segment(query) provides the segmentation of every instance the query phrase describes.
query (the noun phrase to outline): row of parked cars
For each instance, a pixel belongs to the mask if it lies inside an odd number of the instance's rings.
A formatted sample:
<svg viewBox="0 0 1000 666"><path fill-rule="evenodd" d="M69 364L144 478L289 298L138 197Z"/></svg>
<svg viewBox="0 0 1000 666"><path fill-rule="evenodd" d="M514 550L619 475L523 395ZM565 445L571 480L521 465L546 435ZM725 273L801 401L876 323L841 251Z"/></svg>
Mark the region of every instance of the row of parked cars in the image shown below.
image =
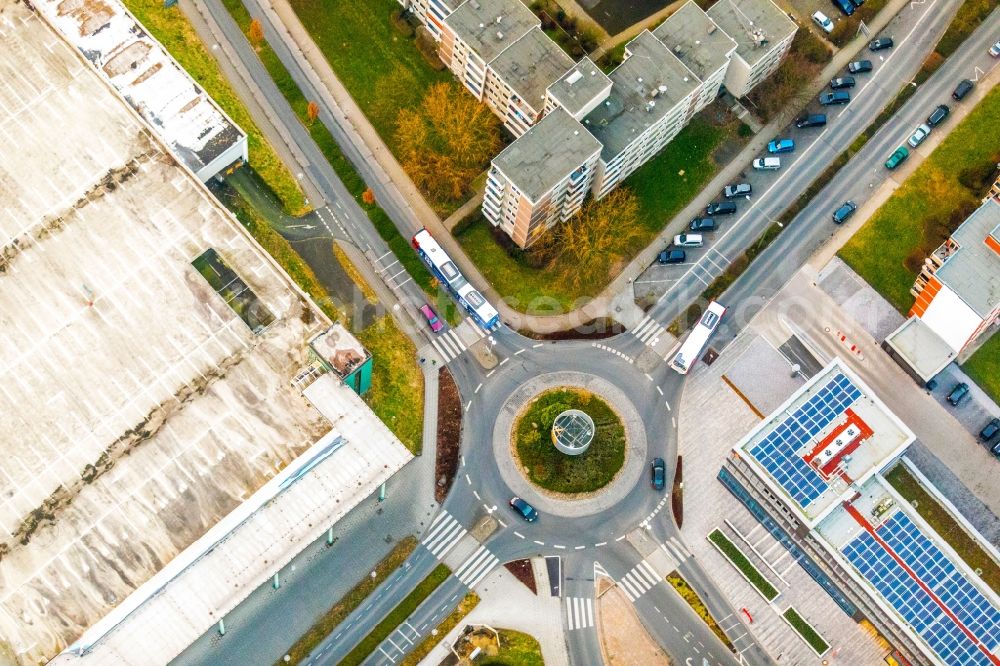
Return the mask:
<svg viewBox="0 0 1000 666"><path fill-rule="evenodd" d="M689 223L689 233L680 234L675 236L671 246L661 251L658 256L658 263L663 265L668 264L679 264L686 262L686 250L703 247L704 239L703 234L713 232L719 227L716 217L735 214L738 210L736 204L732 199L739 197L749 198L752 193L752 185L746 181L728 185L724 188L723 195L726 200L710 203L706 208L705 215L696 217Z"/></svg>
<svg viewBox="0 0 1000 666"><path fill-rule="evenodd" d="M995 455L1000 456L1000 418L992 418L982 429L979 434L980 440L988 445L992 444L990 451ZM960 382L954 386L946 398L947 402L954 407L958 407L964 403L970 396L970 389L968 384L964 382Z"/></svg>

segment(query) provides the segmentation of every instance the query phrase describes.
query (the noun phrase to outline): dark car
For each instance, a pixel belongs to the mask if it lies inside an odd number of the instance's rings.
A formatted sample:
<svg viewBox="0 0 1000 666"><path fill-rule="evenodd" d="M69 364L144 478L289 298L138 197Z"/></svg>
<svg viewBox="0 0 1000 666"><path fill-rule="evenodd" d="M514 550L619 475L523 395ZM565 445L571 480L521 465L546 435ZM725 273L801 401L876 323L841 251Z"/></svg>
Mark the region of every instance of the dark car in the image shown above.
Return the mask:
<svg viewBox="0 0 1000 666"><path fill-rule="evenodd" d="M820 127L826 125L827 119L825 114L809 114L809 115L801 117L795 123L797 128L803 128Z"/></svg>
<svg viewBox="0 0 1000 666"><path fill-rule="evenodd" d="M957 101L961 101L974 87L974 84L971 80L963 79L954 90L951 97Z"/></svg>
<svg viewBox="0 0 1000 666"><path fill-rule="evenodd" d="M1000 457L1000 441L999 441L993 445L990 450L993 455ZM1000 45L1000 42L998 42L998 45Z"/></svg>
<svg viewBox="0 0 1000 666"><path fill-rule="evenodd" d="M935 110L927 117L927 124L934 128L946 119L950 112L950 108L946 105L942 104L935 108Z"/></svg>
<svg viewBox="0 0 1000 666"><path fill-rule="evenodd" d="M750 183L737 183L735 184L727 185L724 189L723 195L727 198L750 195L752 191L752 187Z"/></svg>
<svg viewBox="0 0 1000 666"><path fill-rule="evenodd" d="M663 459L659 458L654 458L651 467L651 485L656 490L663 490L665 486L665 463Z"/></svg>
<svg viewBox="0 0 1000 666"><path fill-rule="evenodd" d="M993 418L981 431L979 435L980 439L984 442L988 442L995 438L1000 431L1000 418Z"/></svg>
<svg viewBox="0 0 1000 666"><path fill-rule="evenodd" d="M711 216L733 214L737 212L737 207L735 203L728 201L724 201L722 202L714 202L709 204L706 208L706 215Z"/></svg>
<svg viewBox="0 0 1000 666"><path fill-rule="evenodd" d="M848 71L853 74L867 72L871 72L873 68L872 62L869 60L860 60L849 63L848 67Z"/></svg>
<svg viewBox="0 0 1000 666"><path fill-rule="evenodd" d="M856 210L857 206L853 201L847 201L833 213L833 221L837 224L841 224L853 215Z"/></svg>
<svg viewBox="0 0 1000 666"><path fill-rule="evenodd" d="M947 397L947 401L953 406L959 406L967 397L969 393L969 385L963 382L955 386Z"/></svg>
<svg viewBox="0 0 1000 666"><path fill-rule="evenodd" d="M859 7L864 4L864 0L851 0L851 2L855 7Z"/></svg>
<svg viewBox="0 0 1000 666"><path fill-rule="evenodd" d="M513 497L509 502L510 507L516 511L525 521L530 522L536 521L538 517L538 513L532 506L522 499L518 497Z"/></svg>
<svg viewBox="0 0 1000 666"><path fill-rule="evenodd" d="M850 76L846 76L842 77L834 78L829 85L831 89L835 90L849 88L853 88L856 84L855 78Z"/></svg>
<svg viewBox="0 0 1000 666"><path fill-rule="evenodd" d="M847 104L850 100L850 93L843 91L838 91L830 93L825 93L819 96L819 103L824 106L839 104Z"/></svg>
<svg viewBox="0 0 1000 666"><path fill-rule="evenodd" d="M685 250L673 248L663 250L659 253L657 261L662 265L683 263L686 258Z"/></svg>
<svg viewBox="0 0 1000 666"><path fill-rule="evenodd" d="M691 232L708 232L715 231L716 225L713 218L703 217L695 217L688 226Z"/></svg>
<svg viewBox="0 0 1000 666"><path fill-rule="evenodd" d="M849 16L853 14L855 10L855 6L853 4L850 0L832 0L834 6L838 8L843 13L847 16Z"/></svg>
<svg viewBox="0 0 1000 666"><path fill-rule="evenodd" d="M893 47L894 43L892 37L883 37L873 40L869 45L869 50L874 52L887 49Z"/></svg>

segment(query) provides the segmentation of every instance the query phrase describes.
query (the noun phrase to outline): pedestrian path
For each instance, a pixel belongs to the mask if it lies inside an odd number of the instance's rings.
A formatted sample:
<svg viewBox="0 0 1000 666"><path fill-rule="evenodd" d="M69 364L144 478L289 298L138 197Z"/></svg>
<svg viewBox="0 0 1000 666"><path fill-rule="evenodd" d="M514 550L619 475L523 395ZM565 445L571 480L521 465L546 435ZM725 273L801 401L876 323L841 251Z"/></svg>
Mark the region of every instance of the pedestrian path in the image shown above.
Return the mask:
<svg viewBox="0 0 1000 666"><path fill-rule="evenodd" d="M644 560L638 564L619 581L619 584L629 601L634 602L640 597L657 584L661 582L662 578L658 575L655 569L647 562Z"/></svg>
<svg viewBox="0 0 1000 666"><path fill-rule="evenodd" d="M567 629L571 631L593 627L594 623L593 598L588 597L565 597Z"/></svg>
<svg viewBox="0 0 1000 666"><path fill-rule="evenodd" d="M443 560L444 556L466 535L467 531L457 520L446 511L441 511L434 519L427 533L422 540L422 544L439 560Z"/></svg>
<svg viewBox="0 0 1000 666"><path fill-rule="evenodd" d="M472 323L471 319L466 319L459 325L431 338L431 344L446 364L458 357L472 344L485 337L485 332L478 326Z"/></svg>
<svg viewBox="0 0 1000 666"><path fill-rule="evenodd" d="M499 563L498 558L484 546L480 545L480 547L461 564L455 572L457 578L471 590L492 571Z"/></svg>
<svg viewBox="0 0 1000 666"><path fill-rule="evenodd" d="M692 555L681 541L672 535L668 541L660 544L660 548L670 558L672 566L671 570L682 563Z"/></svg>
<svg viewBox="0 0 1000 666"><path fill-rule="evenodd" d="M655 347L659 342L662 335L666 333L666 329L659 322L648 315L646 315L640 323L631 332L642 342L649 347Z"/></svg>

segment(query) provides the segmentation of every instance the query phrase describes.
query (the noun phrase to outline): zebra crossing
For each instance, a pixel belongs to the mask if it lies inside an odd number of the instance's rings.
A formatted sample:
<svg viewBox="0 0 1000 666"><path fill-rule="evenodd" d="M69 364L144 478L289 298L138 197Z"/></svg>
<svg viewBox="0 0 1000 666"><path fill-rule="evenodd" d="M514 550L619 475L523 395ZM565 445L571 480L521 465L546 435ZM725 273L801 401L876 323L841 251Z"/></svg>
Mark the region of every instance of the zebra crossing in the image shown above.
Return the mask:
<svg viewBox="0 0 1000 666"><path fill-rule="evenodd" d="M479 327L471 323L467 318L458 327L449 329L431 339L431 344L442 358L445 364L461 355L468 347L459 332L463 329L470 332L476 337L476 341L485 337L485 332Z"/></svg>
<svg viewBox="0 0 1000 666"><path fill-rule="evenodd" d="M584 598L576 597L565 597L567 629L572 630L576 630L588 628L594 626L594 618L593 599L589 597Z"/></svg>
<svg viewBox="0 0 1000 666"><path fill-rule="evenodd" d="M644 318L632 331L635 336L647 346L653 347L660 341L660 337L667 331L659 322L648 315L647 314Z"/></svg>
<svg viewBox="0 0 1000 666"><path fill-rule="evenodd" d="M439 560L442 560L447 553L464 537L467 531L457 520L446 511L442 511L434 519L427 533L422 540L422 544Z"/></svg>
<svg viewBox="0 0 1000 666"><path fill-rule="evenodd" d="M662 580L653 567L647 561L643 560L624 575L619 584L629 601L634 602L646 592L657 584Z"/></svg>
<svg viewBox="0 0 1000 666"><path fill-rule="evenodd" d="M678 564L684 562L691 554L680 540L673 536L670 536L667 542L659 544L661 549Z"/></svg>
<svg viewBox="0 0 1000 666"><path fill-rule="evenodd" d="M499 563L498 558L484 546L480 545L478 549L471 555L466 560L455 572L456 577L471 590L492 571Z"/></svg>

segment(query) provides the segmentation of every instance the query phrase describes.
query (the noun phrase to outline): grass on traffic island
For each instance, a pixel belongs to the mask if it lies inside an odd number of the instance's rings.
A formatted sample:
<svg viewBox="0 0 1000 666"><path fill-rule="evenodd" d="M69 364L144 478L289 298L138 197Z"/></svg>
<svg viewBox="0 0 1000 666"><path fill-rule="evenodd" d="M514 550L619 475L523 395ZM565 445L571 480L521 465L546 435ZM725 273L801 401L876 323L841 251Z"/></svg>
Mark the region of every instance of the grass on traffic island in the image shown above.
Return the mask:
<svg viewBox="0 0 1000 666"><path fill-rule="evenodd" d="M790 607L781 615L788 623L811 648L815 651L817 655L821 656L829 650L830 646L816 630L803 618L799 614L793 607Z"/></svg>
<svg viewBox="0 0 1000 666"><path fill-rule="evenodd" d="M678 572L674 571L667 576L666 580L673 588L705 623L718 638L730 651L735 652L735 647L728 637L718 624L696 592Z"/></svg>
<svg viewBox="0 0 1000 666"><path fill-rule="evenodd" d="M438 564L432 572L422 581L380 622L339 662L338 666L357 666L364 662L392 632L410 616L424 600L446 580L452 575L449 568L443 564Z"/></svg>
<svg viewBox="0 0 1000 666"><path fill-rule="evenodd" d="M763 575L757 568L746 556L741 549L723 534L719 529L715 529L707 537L733 565L739 570L753 587L769 602L778 596L779 592Z"/></svg>
<svg viewBox="0 0 1000 666"><path fill-rule="evenodd" d="M591 392L574 388L561 388L544 392L535 398L520 414L514 425L514 451L516 458L530 481L541 488L558 493L571 494L592 492L607 485L621 469L625 458L625 430L620 418L609 405ZM588 414L595 424L595 434L591 445L584 453L574 456L566 455L555 448L550 435L554 420L562 412L569 409L578 409Z"/></svg>
<svg viewBox="0 0 1000 666"><path fill-rule="evenodd" d="M962 560L971 568L981 572L980 577L995 593L1000 594L1000 567L987 551L982 548L974 537L953 517L951 513L926 490L904 464L899 463L885 475L886 479L901 496L908 501L922 518L951 546Z"/></svg>
<svg viewBox="0 0 1000 666"><path fill-rule="evenodd" d="M532 635L509 629L498 629L500 648L496 655L490 655L489 651L485 651L487 656L481 662L477 661L480 666L545 666L539 642Z"/></svg>
<svg viewBox="0 0 1000 666"><path fill-rule="evenodd" d="M305 660L316 646L326 637L382 583L388 576L402 565L416 548L417 542L416 537L408 536L397 543L391 552L372 569L377 575L373 578L367 575L330 608L287 651L288 661L283 658L276 662L275 666L293 665Z"/></svg>
<svg viewBox="0 0 1000 666"><path fill-rule="evenodd" d="M469 592L458 605L436 628L436 633L430 633L418 644L408 654L399 664L399 666L417 666L454 627L477 606L480 601L479 596L473 592Z"/></svg>

